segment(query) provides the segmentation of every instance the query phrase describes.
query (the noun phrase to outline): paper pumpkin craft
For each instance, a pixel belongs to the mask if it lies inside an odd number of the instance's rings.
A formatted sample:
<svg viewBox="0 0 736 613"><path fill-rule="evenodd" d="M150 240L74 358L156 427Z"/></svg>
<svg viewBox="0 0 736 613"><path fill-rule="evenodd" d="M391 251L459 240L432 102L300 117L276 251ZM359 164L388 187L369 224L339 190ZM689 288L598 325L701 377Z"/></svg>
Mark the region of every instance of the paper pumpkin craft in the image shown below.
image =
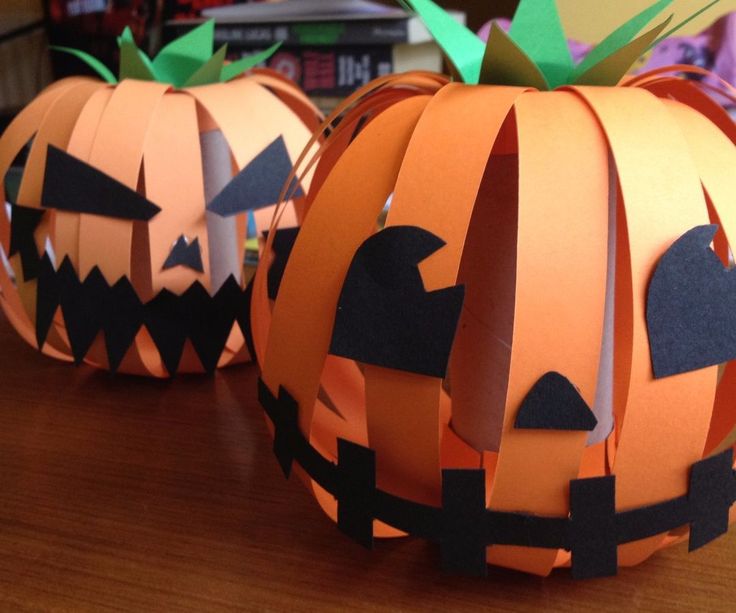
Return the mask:
<svg viewBox="0 0 736 613"><path fill-rule="evenodd" d="M259 395L274 431L274 451L285 473L296 472L340 529L369 547L375 538L412 534L438 543L445 569L482 576L490 563L545 576L555 567L571 566L574 577L606 576L642 561L662 547L685 539L694 550L726 531L736 497L733 451L736 434L736 279L727 264L736 239L736 127L698 82L670 75L684 66L627 79L625 70L662 35L668 21L637 35L670 2L662 0L613 32L577 66L572 64L553 1L522 0L508 33L494 26L487 47L430 1L407 2L425 19L463 83L420 72L381 78L355 94L336 111L339 121L317 155L303 154L295 172L316 168L305 220L276 274L268 264L280 258L277 239L269 239L254 285L252 308L254 343L262 371Z"/></svg>
<svg viewBox="0 0 736 613"><path fill-rule="evenodd" d="M181 372L202 372L249 358L249 293L243 268L245 242L266 228L294 160L319 124L318 111L297 87L271 71L248 70L268 53L224 65L225 49L212 53L213 25L210 21L169 44L152 61L137 48L127 29L120 39L120 81L92 57L67 49L97 69L106 81L74 77L53 84L21 111L0 138L0 176L4 177L12 161L31 142L16 199L10 203L8 216L0 216L0 234L7 265L0 270L3 310L24 339L48 355L118 371L164 377ZM308 173L297 183L296 198L310 185Z"/></svg>

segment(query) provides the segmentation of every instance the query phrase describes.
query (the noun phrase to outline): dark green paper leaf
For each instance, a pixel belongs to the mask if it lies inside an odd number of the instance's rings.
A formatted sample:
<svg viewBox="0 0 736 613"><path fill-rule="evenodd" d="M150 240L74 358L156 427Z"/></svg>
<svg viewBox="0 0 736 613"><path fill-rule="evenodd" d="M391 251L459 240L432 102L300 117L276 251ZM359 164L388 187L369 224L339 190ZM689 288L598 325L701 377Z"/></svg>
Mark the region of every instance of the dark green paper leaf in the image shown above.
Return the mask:
<svg viewBox="0 0 736 613"><path fill-rule="evenodd" d="M613 86L617 84L641 55L645 53L650 45L672 20L672 15L667 20L618 50L590 68L587 72L577 77L574 83L580 85Z"/></svg>
<svg viewBox="0 0 736 613"><path fill-rule="evenodd" d="M191 75L210 60L212 55L214 36L214 20L208 20L193 30L166 45L158 54L153 61L153 66L155 73L160 81L171 83L177 87L181 87Z"/></svg>
<svg viewBox="0 0 736 613"><path fill-rule="evenodd" d="M631 42L634 37L663 10L672 3L672 0L660 0L630 19L618 28L592 49L574 70L570 78L571 82L577 82L578 78L593 67L612 55Z"/></svg>
<svg viewBox="0 0 736 613"><path fill-rule="evenodd" d="M183 87L191 87L219 82L221 73L226 55L227 49L227 43L219 48L217 52L203 65L190 76L185 83Z"/></svg>
<svg viewBox="0 0 736 613"><path fill-rule="evenodd" d="M690 22L712 7L720 2L720 0L713 0L712 2L695 12L659 37L650 45L649 50L661 42L671 36Z"/></svg>
<svg viewBox="0 0 736 613"><path fill-rule="evenodd" d="M489 35L488 41L481 68L480 83L485 84L531 87L544 91L549 89L549 85L539 68L511 38L497 24L493 22Z"/></svg>

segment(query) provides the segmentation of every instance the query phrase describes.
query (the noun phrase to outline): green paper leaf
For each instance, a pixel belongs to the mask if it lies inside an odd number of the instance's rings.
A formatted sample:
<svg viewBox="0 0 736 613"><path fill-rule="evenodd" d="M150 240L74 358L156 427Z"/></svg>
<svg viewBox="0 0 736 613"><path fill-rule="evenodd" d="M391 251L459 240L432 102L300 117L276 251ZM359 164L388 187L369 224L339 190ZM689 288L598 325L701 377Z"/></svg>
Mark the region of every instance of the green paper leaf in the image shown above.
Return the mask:
<svg viewBox="0 0 736 613"><path fill-rule="evenodd" d="M184 87L191 87L220 82L220 77L227 51L227 44L223 44L211 58L191 75L184 84Z"/></svg>
<svg viewBox="0 0 736 613"><path fill-rule="evenodd" d="M509 32L509 36L541 70L549 84L550 88L554 88L565 83L574 67L573 61L561 23L555 0L521 0L512 21Z"/></svg>
<svg viewBox="0 0 736 613"><path fill-rule="evenodd" d="M549 85L539 68L532 60L497 24L493 23L490 31L487 45L482 64L479 83L486 84L531 87L544 91L549 89Z"/></svg>
<svg viewBox="0 0 736 613"><path fill-rule="evenodd" d="M161 50L153 61L153 68L159 80L165 82L169 82L177 87L181 87L191 75L210 60L213 55L214 27L214 20L208 20L184 35L169 43Z"/></svg>
<svg viewBox="0 0 736 613"><path fill-rule="evenodd" d="M644 54L650 45L672 20L672 15L667 20L605 58L577 78L573 83L580 85L613 86L618 83L640 56Z"/></svg>
<svg viewBox="0 0 736 613"><path fill-rule="evenodd" d="M120 59L119 76L120 80L127 78L148 81L156 81L157 79L149 59L133 42L126 40L120 41Z"/></svg>
<svg viewBox="0 0 736 613"><path fill-rule="evenodd" d="M267 49L261 52L242 58L227 65L223 66L220 76L220 81L225 82L237 77L244 72L265 61L273 55L281 46L283 42L278 42Z"/></svg>
<svg viewBox="0 0 736 613"><path fill-rule="evenodd" d="M698 10L681 22L666 32L654 41L650 46L648 50L654 47L661 42L671 36L690 22L712 7L720 2L720 0L713 0L712 2Z"/></svg>
<svg viewBox="0 0 736 613"><path fill-rule="evenodd" d="M570 78L571 82L578 82L577 79L593 67L612 55L631 42L634 37L659 13L672 3L672 0L660 0L630 19L618 28L592 49L574 70Z"/></svg>
<svg viewBox="0 0 736 613"><path fill-rule="evenodd" d="M406 0L408 4L416 11L438 44L442 48L448 59L455 67L465 83L470 84L477 84L485 47L483 42L470 30L458 22L431 0Z"/></svg>
<svg viewBox="0 0 736 613"><path fill-rule="evenodd" d="M100 61L96 58L85 52L77 49L60 46L51 46L51 50L59 51L70 54L81 60L89 66L107 82L113 84L117 83L117 80L114 74Z"/></svg>

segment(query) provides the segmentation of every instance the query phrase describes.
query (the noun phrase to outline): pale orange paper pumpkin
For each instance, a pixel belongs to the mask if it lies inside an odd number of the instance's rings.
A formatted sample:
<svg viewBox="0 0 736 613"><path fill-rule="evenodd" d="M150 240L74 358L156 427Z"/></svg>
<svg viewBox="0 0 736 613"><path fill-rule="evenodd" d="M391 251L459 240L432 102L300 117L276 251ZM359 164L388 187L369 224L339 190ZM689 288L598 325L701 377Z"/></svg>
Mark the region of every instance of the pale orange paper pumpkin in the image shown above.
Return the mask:
<svg viewBox="0 0 736 613"><path fill-rule="evenodd" d="M570 564L576 577L602 576L644 560L661 547L689 537L690 548L700 547L726 530L736 493L732 451L736 430L736 320L736 277L724 267L736 241L736 129L729 116L694 83L660 72L617 83L625 70L657 36L663 25L631 41L653 14L651 8L582 66L572 66L552 1L522 1L509 35L494 27L487 48L430 2L408 2L421 13L466 84L422 73L383 78L360 91L337 110L340 120L317 156L303 155L316 169L307 213L272 303L266 290L271 258L269 244L257 273L252 306L254 341L262 373L260 397L275 430L274 450L285 472L296 471L341 530L368 546L375 536L418 535L439 543L446 569L483 575L487 562L542 575ZM376 222L390 201L385 224Z"/></svg>
<svg viewBox="0 0 736 613"><path fill-rule="evenodd" d="M270 220L267 207L274 204L295 159L319 122L318 111L294 84L269 71L242 72L261 58L223 65L224 51L211 55L213 25L208 23L166 47L152 62L135 47L127 30L121 38L121 82L84 56L110 83L88 78L69 78L53 84L19 113L0 139L0 177L30 141L17 198L10 208L10 219L1 215L2 243L10 264L0 272L3 310L21 335L48 355L129 373L168 376L178 371L197 372L248 359L248 296L243 264L248 221L257 234Z"/></svg>

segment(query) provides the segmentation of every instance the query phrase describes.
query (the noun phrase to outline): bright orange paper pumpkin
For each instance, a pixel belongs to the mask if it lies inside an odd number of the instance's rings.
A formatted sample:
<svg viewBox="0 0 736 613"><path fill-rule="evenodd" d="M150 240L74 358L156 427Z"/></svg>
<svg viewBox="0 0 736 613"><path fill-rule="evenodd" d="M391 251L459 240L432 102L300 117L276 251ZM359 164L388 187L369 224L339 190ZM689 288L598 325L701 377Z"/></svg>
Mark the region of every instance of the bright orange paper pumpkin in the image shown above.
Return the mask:
<svg viewBox="0 0 736 613"><path fill-rule="evenodd" d="M3 310L24 339L47 354L118 371L162 377L177 372L200 372L250 358L246 343L248 298L243 268L248 206L219 215L206 207L241 172L272 147L287 158L281 177L270 186L275 204L283 180L319 122L318 111L295 85L270 71L255 70L226 82L207 82L202 70L214 66L213 75L225 74L224 53L218 53L180 87L154 80L150 73L111 84L89 78L67 78L48 87L17 116L0 139L0 176L4 177L12 161L31 142L11 220L0 215L2 243L10 265L0 271ZM119 193L136 205L161 209L149 217L123 209ZM124 35L121 41L121 73L127 58L144 57ZM267 227L269 213L265 208L255 211L257 230ZM212 23L197 29L212 37ZM59 167L47 171L53 157Z"/></svg>
<svg viewBox="0 0 736 613"><path fill-rule="evenodd" d="M481 70L490 84L462 84L424 73L385 77L354 94L333 116L341 119L316 157L305 153L296 170L316 167L307 213L273 302L267 298L269 243L256 276L252 308L255 347L262 370L261 400L275 429L274 449L285 472L296 471L339 528L368 546L375 536L419 535L439 543L445 568L482 575L488 562L541 575L571 563L575 577L602 576L641 562L661 547L688 538L695 549L726 530L736 493L732 451L736 436L736 363L723 359L656 378L653 371L654 328L662 311L665 330L677 330L677 296L688 289L657 281L691 229L718 223L713 249L724 263L736 242L736 128L728 115L693 82L661 72L606 85L597 81L615 59L589 77L549 86L555 75L544 75L509 36L495 29ZM452 44L465 35L438 17L430 2L409 2L425 17L460 74L472 72ZM550 2L523 2L514 21L535 20L528 10L549 9ZM661 30L633 40L632 62ZM661 288L675 297L671 304L656 301ZM385 227L376 223L390 198Z"/></svg>

